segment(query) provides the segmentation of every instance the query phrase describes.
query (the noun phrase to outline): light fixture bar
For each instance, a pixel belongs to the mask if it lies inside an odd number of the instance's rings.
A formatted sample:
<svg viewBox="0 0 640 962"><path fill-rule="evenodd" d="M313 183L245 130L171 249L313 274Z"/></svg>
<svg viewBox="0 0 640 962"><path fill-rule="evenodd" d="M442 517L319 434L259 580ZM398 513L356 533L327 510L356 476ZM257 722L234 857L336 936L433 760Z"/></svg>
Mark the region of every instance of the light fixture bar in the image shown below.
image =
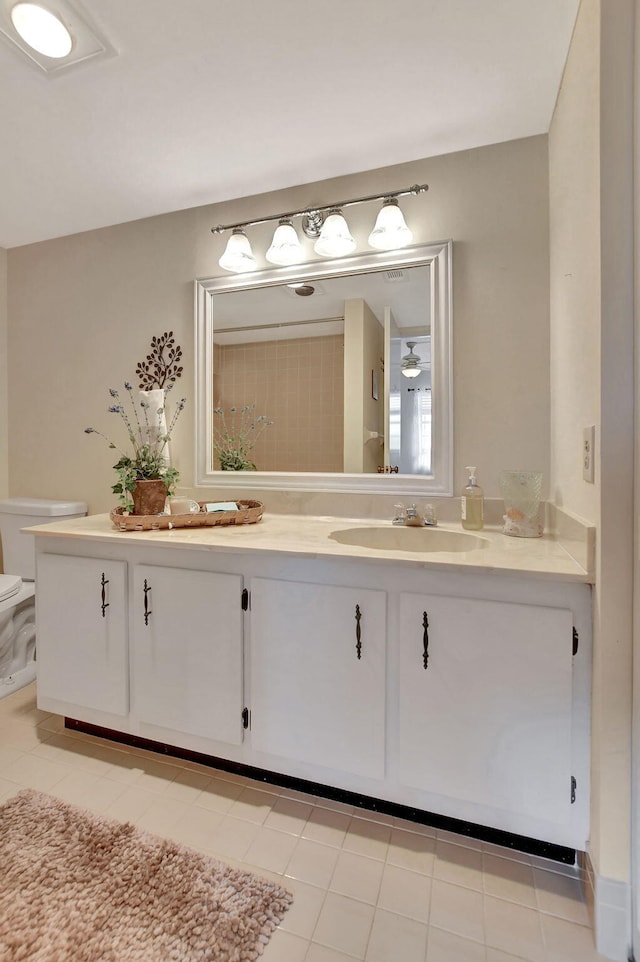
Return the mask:
<svg viewBox="0 0 640 962"><path fill-rule="evenodd" d="M395 198L408 195L418 195L429 190L428 184L416 185L410 187L378 194L342 201L315 207L311 206L294 211L277 214L262 218L228 225L218 225L210 230L215 234L221 234L227 231L231 231L284 219L290 219L294 217L322 213L364 203Z"/></svg>

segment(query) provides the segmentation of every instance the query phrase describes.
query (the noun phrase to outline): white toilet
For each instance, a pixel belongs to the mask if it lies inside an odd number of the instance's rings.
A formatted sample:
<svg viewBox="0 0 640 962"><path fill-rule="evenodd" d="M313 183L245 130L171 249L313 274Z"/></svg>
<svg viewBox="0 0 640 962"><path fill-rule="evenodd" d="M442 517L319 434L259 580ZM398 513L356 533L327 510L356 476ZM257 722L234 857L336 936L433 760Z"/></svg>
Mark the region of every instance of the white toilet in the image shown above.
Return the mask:
<svg viewBox="0 0 640 962"><path fill-rule="evenodd" d="M33 537L20 531L26 527L83 516L87 514L87 505L81 502L24 498L0 499L0 534L5 574L0 574L0 699L32 682L36 676L35 585L35 546Z"/></svg>

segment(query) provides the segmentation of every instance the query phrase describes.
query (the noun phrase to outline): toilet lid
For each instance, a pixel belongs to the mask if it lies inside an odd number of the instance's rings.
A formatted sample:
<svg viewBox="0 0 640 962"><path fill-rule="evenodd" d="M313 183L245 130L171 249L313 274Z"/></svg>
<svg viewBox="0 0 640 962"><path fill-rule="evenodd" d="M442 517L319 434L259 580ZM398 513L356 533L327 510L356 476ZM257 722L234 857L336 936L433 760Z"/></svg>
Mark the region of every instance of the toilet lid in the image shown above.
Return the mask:
<svg viewBox="0 0 640 962"><path fill-rule="evenodd" d="M19 592L22 585L22 578L17 575L2 574L0 577L0 602L6 600Z"/></svg>

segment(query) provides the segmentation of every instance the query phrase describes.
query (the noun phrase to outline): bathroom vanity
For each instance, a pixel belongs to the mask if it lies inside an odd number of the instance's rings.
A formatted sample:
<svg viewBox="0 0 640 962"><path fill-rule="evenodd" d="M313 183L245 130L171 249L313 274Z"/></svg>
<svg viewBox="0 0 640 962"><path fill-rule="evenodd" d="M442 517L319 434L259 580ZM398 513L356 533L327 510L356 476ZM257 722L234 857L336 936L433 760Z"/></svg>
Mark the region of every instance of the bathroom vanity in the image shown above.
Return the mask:
<svg viewBox="0 0 640 962"><path fill-rule="evenodd" d="M270 773L351 793L573 849L587 849L589 803L589 716L591 649L591 594L588 573L556 541L505 538L497 529L466 536L456 524L430 529L392 529L389 523L268 515L256 526L117 532L106 515L35 527L37 554L38 707L88 724Z"/></svg>

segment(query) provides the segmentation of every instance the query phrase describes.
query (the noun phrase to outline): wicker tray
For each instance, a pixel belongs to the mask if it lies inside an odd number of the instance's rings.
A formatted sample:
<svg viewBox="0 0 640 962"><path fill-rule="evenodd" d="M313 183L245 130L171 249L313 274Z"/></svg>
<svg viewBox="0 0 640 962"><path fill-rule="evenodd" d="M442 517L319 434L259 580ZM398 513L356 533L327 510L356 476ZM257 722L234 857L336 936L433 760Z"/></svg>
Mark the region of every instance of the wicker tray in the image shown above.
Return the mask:
<svg viewBox="0 0 640 962"><path fill-rule="evenodd" d="M169 515L125 515L121 507L114 508L110 513L110 518L117 529L123 531L138 531L172 529L186 527L204 527L241 525L260 522L263 514L263 502L248 500L237 500L239 511L214 512L208 513L204 508L205 502L199 502L201 509L200 513L192 513Z"/></svg>

